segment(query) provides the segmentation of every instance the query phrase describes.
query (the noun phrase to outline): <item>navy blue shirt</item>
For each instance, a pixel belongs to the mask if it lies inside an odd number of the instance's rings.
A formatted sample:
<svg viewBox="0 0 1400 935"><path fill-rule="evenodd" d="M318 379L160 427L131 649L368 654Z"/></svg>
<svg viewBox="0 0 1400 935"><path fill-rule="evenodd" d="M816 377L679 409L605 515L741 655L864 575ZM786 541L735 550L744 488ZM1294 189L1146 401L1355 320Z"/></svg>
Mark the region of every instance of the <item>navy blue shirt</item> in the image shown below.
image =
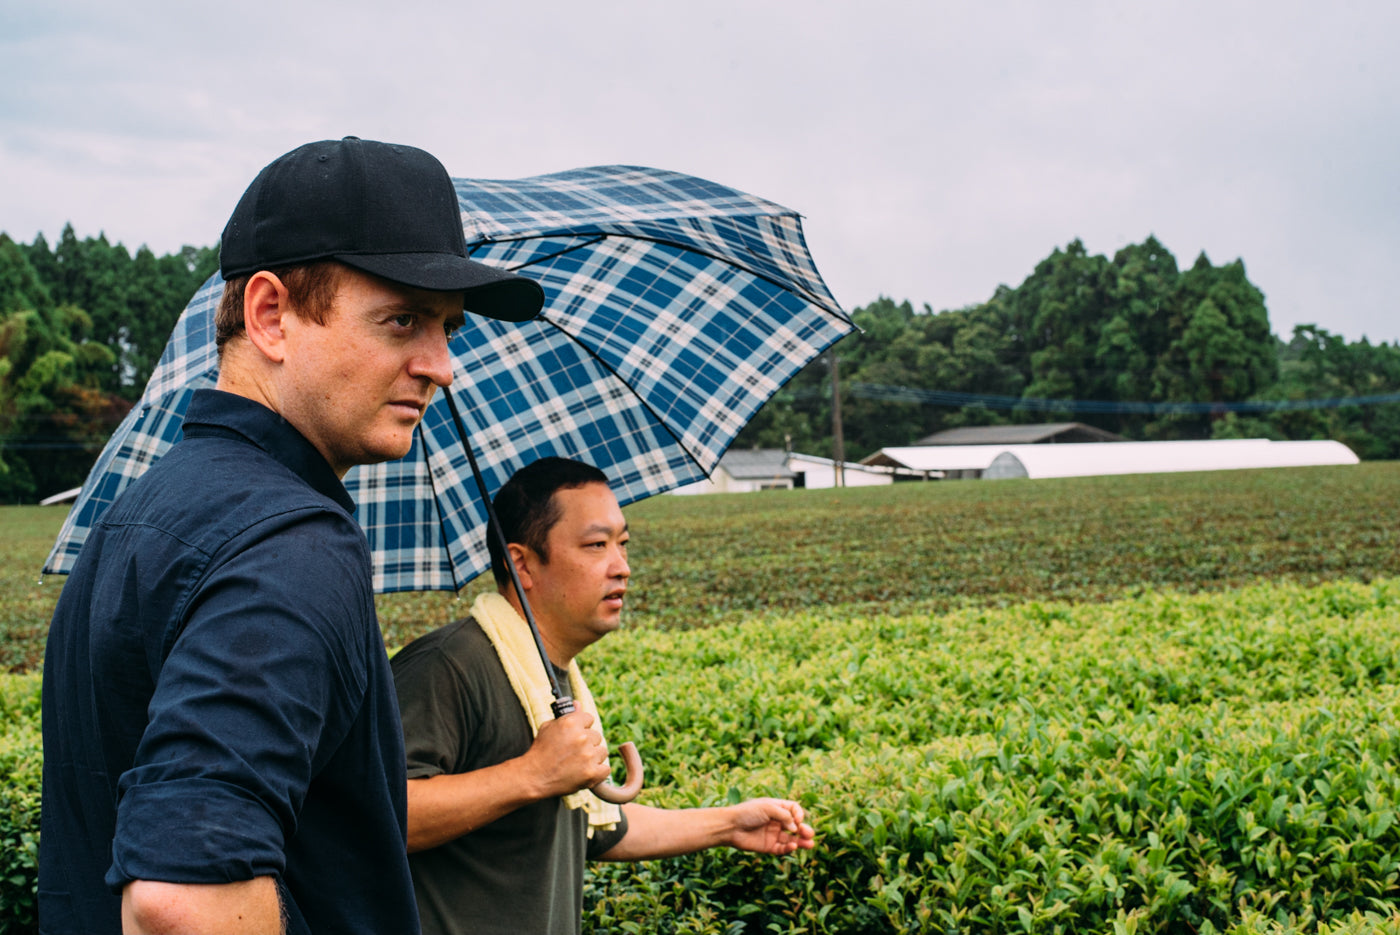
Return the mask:
<svg viewBox="0 0 1400 935"><path fill-rule="evenodd" d="M290 932L416 933L418 924L405 850L406 804L405 758L393 684L373 605L368 546L343 485L317 450L275 412L240 396L204 389L193 396L184 420L184 439L122 494L95 525L61 594L46 646L43 691L44 764L39 885L40 925L46 934L120 932L120 889L134 879L199 884L276 877Z"/></svg>

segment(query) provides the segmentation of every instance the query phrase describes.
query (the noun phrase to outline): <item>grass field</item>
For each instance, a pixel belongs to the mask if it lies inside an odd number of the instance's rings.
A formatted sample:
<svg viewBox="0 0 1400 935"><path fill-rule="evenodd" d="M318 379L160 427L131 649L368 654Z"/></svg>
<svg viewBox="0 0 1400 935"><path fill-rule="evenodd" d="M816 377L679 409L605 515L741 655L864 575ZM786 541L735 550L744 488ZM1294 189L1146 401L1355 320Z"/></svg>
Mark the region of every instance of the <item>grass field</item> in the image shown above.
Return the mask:
<svg viewBox="0 0 1400 935"><path fill-rule="evenodd" d="M1188 591L1227 589L1263 579L1309 583L1400 574L1400 527L1393 515L1400 498L1400 462L1352 466L1046 480L904 484L888 487L654 498L626 508L633 539L627 624L640 627L687 628L740 620L766 612L842 606L850 611L938 611L966 605L1001 606L1032 599L1098 601L1165 586ZM0 671L26 671L39 665L46 626L64 578L38 574L64 515L58 508L0 506ZM475 593L491 585L488 574L456 595L444 592L380 596L376 601L387 643L396 646L461 614Z"/></svg>

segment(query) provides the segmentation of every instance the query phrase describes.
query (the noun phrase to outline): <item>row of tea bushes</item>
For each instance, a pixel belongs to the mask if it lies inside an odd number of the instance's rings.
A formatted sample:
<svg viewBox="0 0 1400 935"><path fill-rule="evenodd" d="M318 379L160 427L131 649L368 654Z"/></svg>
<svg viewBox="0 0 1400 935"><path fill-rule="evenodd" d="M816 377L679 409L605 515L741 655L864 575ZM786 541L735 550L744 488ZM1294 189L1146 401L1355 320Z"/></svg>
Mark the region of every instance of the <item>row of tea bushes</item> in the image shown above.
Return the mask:
<svg viewBox="0 0 1400 935"><path fill-rule="evenodd" d="M1359 913L1390 913L1397 897L1400 837L1396 822L1399 692L1389 686L1373 699L1273 702L1243 713L1222 705L1194 713L1177 709L1063 723L1050 711L1020 709L988 735L940 740L910 749L881 743L836 743L831 749L783 758L776 748L755 752L752 765L691 776L685 787L658 790L645 801L670 805L715 803L755 794L797 793L819 831L819 850L784 862L721 851L646 866L596 868L591 913L602 932L621 919L640 923L640 931L727 931L727 923L746 918L752 931L867 932L1102 932L1133 918L1146 931L1225 930L1255 913L1268 918L1338 921Z"/></svg>
<svg viewBox="0 0 1400 935"><path fill-rule="evenodd" d="M625 508L632 531L629 613L649 625L680 628L741 620L756 613L820 611L823 606L865 603L872 613L902 605L941 612L964 605L1047 599L1097 601L1121 597L1137 589L1220 590L1285 578L1306 583L1400 575L1400 524L1394 521L1394 505L1400 497L1400 461L1347 466L1027 480L898 484L894 486L686 497L654 497Z"/></svg>
<svg viewBox="0 0 1400 935"><path fill-rule="evenodd" d="M719 804L754 795L792 795L802 800L818 830L818 850L778 860L724 850L638 865L595 865L589 873L585 912L589 932L1326 932L1395 931L1400 884L1400 579L1318 586L1262 585L1205 596L1160 592L1106 604L1029 603L1004 609L971 608L947 614L853 616L839 608L690 632L623 630L589 650L584 662L614 744L635 739L649 765L644 803L672 806ZM37 678L9 677L0 691L0 767L4 772L0 932L31 927L39 777Z"/></svg>
<svg viewBox="0 0 1400 935"><path fill-rule="evenodd" d="M1392 925L1400 886L1400 775L1400 581L1316 587L1260 586L1213 596L1160 593L1104 605L1029 604L1000 611L971 610L934 617L875 617L858 620L812 614L680 635L639 632L594 647L590 673L614 742L636 739L655 783L643 801L666 805L712 804L756 794L796 795L809 810L819 831L819 850L784 862L720 851L643 866L594 868L587 910L594 930L725 932L741 920L745 931L908 932L1290 931L1369 931Z"/></svg>
<svg viewBox="0 0 1400 935"><path fill-rule="evenodd" d="M42 762L40 728L40 679L38 675L0 675L0 935L16 935L37 930L36 903L37 862Z"/></svg>
<svg viewBox="0 0 1400 935"><path fill-rule="evenodd" d="M1003 609L971 608L939 615L850 617L842 610L755 619L748 624L682 633L628 630L590 647L584 661L614 731L650 750L648 774L663 783L715 767L746 766L757 747L776 746L783 756L844 744L881 742L898 748L992 733L1025 711L1053 712L1056 721L1075 723L1169 709L1253 708L1267 703L1369 695L1375 689L1400 683L1400 578L1367 583L1343 582L1309 588L1287 584L1264 584L1224 593L1185 595L1164 590L1105 604L1028 603Z"/></svg>
<svg viewBox="0 0 1400 935"><path fill-rule="evenodd" d="M675 629L741 622L759 614L816 612L839 604L846 616L884 613L899 606L904 612L939 613L971 604L1001 606L1051 598L1081 602L1119 598L1145 589L1226 590L1264 579L1309 583L1400 575L1400 524L1394 523L1394 505L1400 498L1400 461L1347 466L963 483L916 483L879 487L650 498L625 508L632 532L628 613L633 625ZM4 507L0 517L0 670L38 670L44 640L63 577L37 575L64 519L62 508ZM387 644L396 646L465 613L474 595L494 587L486 574L455 595L445 591L378 595L375 602Z"/></svg>
<svg viewBox="0 0 1400 935"><path fill-rule="evenodd" d="M1289 580L1306 584L1400 575L1400 523L1394 522L1394 505L1400 498L1400 461L1346 466L984 482L918 483L834 490L767 491L747 494L653 497L625 508L631 531L628 618L634 626L685 629L741 622L762 614L822 613L835 605L843 616L889 613L941 613L972 605L1000 607L1035 600L1104 601L1164 587L1182 591L1222 591L1264 580ZM494 587L489 574L469 583L459 598L443 592L380 594L375 600L387 643L397 645L465 613L474 595Z"/></svg>

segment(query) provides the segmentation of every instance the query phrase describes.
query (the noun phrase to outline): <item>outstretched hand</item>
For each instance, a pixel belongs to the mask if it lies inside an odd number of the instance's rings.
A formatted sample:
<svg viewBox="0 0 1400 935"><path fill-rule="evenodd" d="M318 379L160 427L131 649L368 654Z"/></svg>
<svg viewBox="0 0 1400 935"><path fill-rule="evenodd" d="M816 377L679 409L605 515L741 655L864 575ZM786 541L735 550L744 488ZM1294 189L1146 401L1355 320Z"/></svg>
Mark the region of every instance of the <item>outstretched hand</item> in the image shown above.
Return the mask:
<svg viewBox="0 0 1400 935"><path fill-rule="evenodd" d="M806 823L804 809L794 801L771 798L756 798L730 807L733 823L733 829L728 842L730 846L743 850L774 855L786 855L800 849L812 849L815 845L814 827Z"/></svg>

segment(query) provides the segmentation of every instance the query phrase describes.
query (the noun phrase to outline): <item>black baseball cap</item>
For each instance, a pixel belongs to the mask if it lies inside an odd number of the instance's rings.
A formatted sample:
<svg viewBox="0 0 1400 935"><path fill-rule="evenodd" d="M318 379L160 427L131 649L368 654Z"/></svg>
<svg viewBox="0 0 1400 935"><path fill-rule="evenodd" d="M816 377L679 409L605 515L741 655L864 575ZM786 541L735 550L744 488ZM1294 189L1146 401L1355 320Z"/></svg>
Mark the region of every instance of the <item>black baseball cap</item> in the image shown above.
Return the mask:
<svg viewBox="0 0 1400 935"><path fill-rule="evenodd" d="M265 270L330 259L396 283L434 291L465 291L464 310L500 320L519 322L536 318L544 302L543 288L534 280L471 260L467 257L460 206L450 176L435 156L413 147L347 137L341 140L309 143L285 154L263 169L244 193L223 232L220 244L220 269L224 280Z"/></svg>

